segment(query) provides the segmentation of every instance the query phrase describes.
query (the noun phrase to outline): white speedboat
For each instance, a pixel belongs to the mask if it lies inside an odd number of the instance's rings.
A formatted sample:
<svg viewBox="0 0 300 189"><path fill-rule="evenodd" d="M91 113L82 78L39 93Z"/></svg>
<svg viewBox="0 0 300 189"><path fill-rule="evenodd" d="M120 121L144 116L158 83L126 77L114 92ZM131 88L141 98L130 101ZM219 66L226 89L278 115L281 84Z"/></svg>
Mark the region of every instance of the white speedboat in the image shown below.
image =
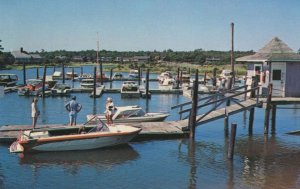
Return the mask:
<svg viewBox="0 0 300 189"><path fill-rule="evenodd" d="M131 78L138 78L139 77L139 73L138 70L130 70L128 77Z"/></svg>
<svg viewBox="0 0 300 189"><path fill-rule="evenodd" d="M62 74L63 73L59 71L55 71L52 75L52 79L55 80L59 80L63 78Z"/></svg>
<svg viewBox="0 0 300 189"><path fill-rule="evenodd" d="M100 123L94 126L72 127L56 128L44 130L40 129L32 130L27 130L22 132L18 140L11 144L10 148L10 152L20 152L47 151L61 151L82 150L86 150L118 145L123 144L128 142L138 134L142 130L139 128L123 125L108 126L101 121Z"/></svg>
<svg viewBox="0 0 300 189"><path fill-rule="evenodd" d="M138 84L137 84L133 81L126 81L122 84L121 91L121 97L124 98L136 98L140 97L140 90Z"/></svg>
<svg viewBox="0 0 300 189"><path fill-rule="evenodd" d="M165 71L167 72L162 72L157 78L160 84L161 85L165 86L169 85L173 85L175 82L175 80L172 75L170 71Z"/></svg>
<svg viewBox="0 0 300 189"><path fill-rule="evenodd" d="M80 86L83 88L93 88L94 86L94 79L92 78L90 79L82 79L80 83ZM96 87L101 87L100 83L96 83Z"/></svg>
<svg viewBox="0 0 300 189"><path fill-rule="evenodd" d="M116 109L112 118L113 122L116 123L120 123L139 122L150 122L161 121L165 120L165 118L169 116L169 114L163 113L146 113L141 107L137 106L119 106L121 107L116 107ZM105 115L103 114L99 114L97 115L87 115L87 119L89 123L92 123L99 119L106 121Z"/></svg>
<svg viewBox="0 0 300 189"><path fill-rule="evenodd" d="M71 86L68 84L64 84L58 83L56 84L55 84L53 88L51 90L51 94L54 96L69 96L71 92Z"/></svg>

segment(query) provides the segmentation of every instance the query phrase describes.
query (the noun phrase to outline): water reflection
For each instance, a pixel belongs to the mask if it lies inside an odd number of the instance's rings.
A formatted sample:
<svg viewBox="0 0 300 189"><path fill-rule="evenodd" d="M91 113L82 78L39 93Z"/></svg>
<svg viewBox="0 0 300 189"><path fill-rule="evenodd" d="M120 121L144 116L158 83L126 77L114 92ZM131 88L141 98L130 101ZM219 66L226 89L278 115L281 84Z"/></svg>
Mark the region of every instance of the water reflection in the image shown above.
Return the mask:
<svg viewBox="0 0 300 189"><path fill-rule="evenodd" d="M22 154L25 156L22 158L20 158L19 165L25 165L29 164L34 170L41 167L50 166L63 166L66 171L73 175L78 174L81 167L85 166L89 166L98 169L109 169L114 166L138 159L139 155L131 146L127 145L123 145L118 147L99 149L96 150L80 151L51 152L36 153L26 154Z"/></svg>

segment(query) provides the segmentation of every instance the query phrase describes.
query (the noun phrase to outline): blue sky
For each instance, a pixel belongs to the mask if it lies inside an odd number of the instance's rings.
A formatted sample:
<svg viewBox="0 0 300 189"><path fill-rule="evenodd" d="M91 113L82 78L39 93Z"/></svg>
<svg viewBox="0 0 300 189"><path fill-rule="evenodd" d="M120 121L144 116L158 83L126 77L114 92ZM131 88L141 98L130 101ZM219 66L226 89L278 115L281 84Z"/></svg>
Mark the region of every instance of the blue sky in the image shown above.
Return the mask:
<svg viewBox="0 0 300 189"><path fill-rule="evenodd" d="M57 50L79 50L96 49L97 33L99 31L100 49L121 51L158 50L170 49L187 51L201 48L207 50L230 50L230 23L235 22L235 50L258 50L274 37L277 36L285 42L296 52L300 47L300 0L289 0L285 1L279 0L0 0L1 21L0 26L0 38L5 51L11 51L22 47L26 50L33 51L44 49L48 51Z"/></svg>

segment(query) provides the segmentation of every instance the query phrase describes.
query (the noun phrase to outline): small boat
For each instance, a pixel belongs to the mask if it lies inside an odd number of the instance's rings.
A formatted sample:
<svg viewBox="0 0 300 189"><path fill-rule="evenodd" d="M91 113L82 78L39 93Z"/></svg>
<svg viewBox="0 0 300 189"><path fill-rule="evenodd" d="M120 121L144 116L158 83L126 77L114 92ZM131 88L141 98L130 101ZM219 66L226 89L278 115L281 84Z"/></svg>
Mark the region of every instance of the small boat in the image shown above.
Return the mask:
<svg viewBox="0 0 300 189"><path fill-rule="evenodd" d="M162 113L146 113L141 107L137 106L119 106L121 107L116 107L116 109L112 119L114 123L121 123L140 122L149 122L164 121L169 115L170 114ZM90 124L96 121L96 118L101 120L106 121L105 115L103 114L93 115L89 114L91 115L87 115L87 120Z"/></svg>
<svg viewBox="0 0 300 189"><path fill-rule="evenodd" d="M220 78L222 78L229 79L227 78L232 77L232 71L230 70L222 70L221 75L220 73Z"/></svg>
<svg viewBox="0 0 300 189"><path fill-rule="evenodd" d="M75 72L66 72L66 79L69 80L74 79L78 79L78 74Z"/></svg>
<svg viewBox="0 0 300 189"><path fill-rule="evenodd" d="M128 77L131 78L138 78L139 77L139 73L138 70L130 70Z"/></svg>
<svg viewBox="0 0 300 189"><path fill-rule="evenodd" d="M123 78L123 74L118 72L113 75L113 79L122 79Z"/></svg>
<svg viewBox="0 0 300 189"><path fill-rule="evenodd" d="M30 79L26 80L26 86L22 87L18 89L18 95L23 96L37 96L41 94L43 89L43 81L39 79ZM45 86L45 90L49 89L48 88L48 84L46 82Z"/></svg>
<svg viewBox="0 0 300 189"><path fill-rule="evenodd" d="M102 73L102 80L104 82L108 82L109 80L110 79L106 77L105 73ZM97 77L97 81L100 82L101 74L99 73L98 72L96 79Z"/></svg>
<svg viewBox="0 0 300 189"><path fill-rule="evenodd" d="M93 78L92 74L82 74L78 76L78 80L81 81L83 80L81 79L92 79Z"/></svg>
<svg viewBox="0 0 300 189"><path fill-rule="evenodd" d="M160 84L163 84L166 79L170 81L173 80L174 80L172 75L170 71L164 71L166 72L162 72L157 78Z"/></svg>
<svg viewBox="0 0 300 189"><path fill-rule="evenodd" d="M55 80L61 80L63 76L62 77L62 72L59 71L55 71L52 75L52 79Z"/></svg>
<svg viewBox="0 0 300 189"><path fill-rule="evenodd" d="M0 74L0 86L8 87L15 86L17 83L18 82L18 78L16 74Z"/></svg>
<svg viewBox="0 0 300 189"><path fill-rule="evenodd" d="M122 84L121 91L121 97L124 98L136 98L140 97L140 92L138 84L137 84L133 81L126 81Z"/></svg>
<svg viewBox="0 0 300 189"><path fill-rule="evenodd" d="M141 128L131 127L133 126L120 125L108 126L100 120L100 123L96 125L90 126L78 126L48 129L45 130L41 129L29 130L23 131L17 141L11 144L10 148L10 152L20 152L27 153L25 152L44 151L62 151L83 150L87 150L100 148L124 144L128 142L138 134L141 130Z"/></svg>
<svg viewBox="0 0 300 189"><path fill-rule="evenodd" d="M83 88L93 88L94 86L94 79L93 78L91 79L82 79L80 83L80 86ZM98 83L96 83L96 87L100 87L101 85Z"/></svg>
<svg viewBox="0 0 300 189"><path fill-rule="evenodd" d="M68 84L64 84L58 83L56 84L55 84L53 88L51 90L51 94L54 96L69 96L71 92L71 86Z"/></svg>

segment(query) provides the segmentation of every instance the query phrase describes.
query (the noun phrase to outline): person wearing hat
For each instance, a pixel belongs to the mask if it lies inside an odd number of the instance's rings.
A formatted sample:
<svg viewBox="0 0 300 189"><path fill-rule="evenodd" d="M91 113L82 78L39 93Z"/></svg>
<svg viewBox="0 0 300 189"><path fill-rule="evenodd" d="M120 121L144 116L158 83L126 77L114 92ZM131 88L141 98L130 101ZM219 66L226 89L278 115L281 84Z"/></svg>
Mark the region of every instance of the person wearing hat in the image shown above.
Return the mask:
<svg viewBox="0 0 300 189"><path fill-rule="evenodd" d="M108 97L106 101L106 106L105 115L107 122L107 124L113 124L112 117L113 117L114 109L115 109L113 101L111 97Z"/></svg>
<svg viewBox="0 0 300 189"><path fill-rule="evenodd" d="M76 96L73 96L71 101L68 102L65 106L66 110L69 112L70 124L72 126L76 126L77 113L82 109L82 105L80 103L76 102Z"/></svg>
<svg viewBox="0 0 300 189"><path fill-rule="evenodd" d="M33 129L35 129L38 116L39 116L40 112L38 109L38 108L37 104L38 100L37 98L33 98L31 105L31 111L32 109L31 113L32 121L32 125Z"/></svg>

